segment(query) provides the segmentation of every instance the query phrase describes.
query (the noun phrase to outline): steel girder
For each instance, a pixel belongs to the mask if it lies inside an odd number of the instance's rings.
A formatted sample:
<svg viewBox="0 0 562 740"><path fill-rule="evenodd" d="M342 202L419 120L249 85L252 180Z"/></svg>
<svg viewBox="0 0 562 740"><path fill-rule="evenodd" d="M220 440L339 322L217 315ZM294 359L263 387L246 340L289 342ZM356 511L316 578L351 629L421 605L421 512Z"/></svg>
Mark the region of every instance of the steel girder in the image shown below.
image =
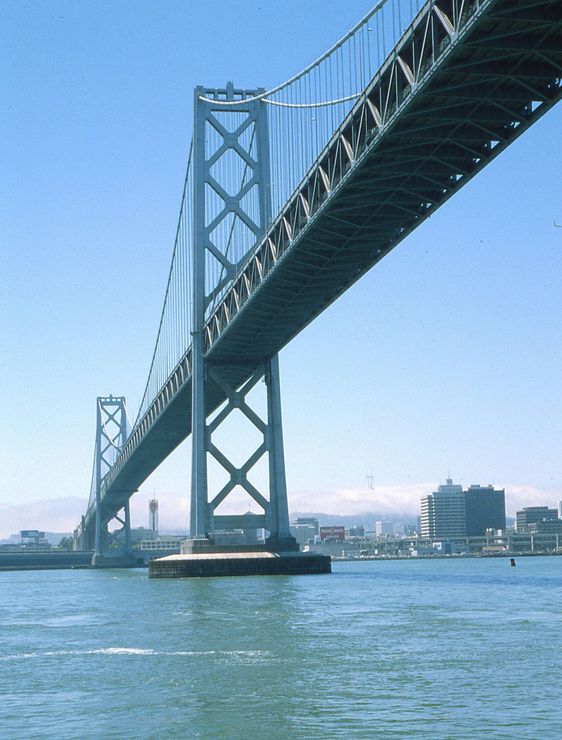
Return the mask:
<svg viewBox="0 0 562 740"><path fill-rule="evenodd" d="M253 521L268 530L276 540L290 537L283 450L278 360L275 352L263 368L246 367L248 377L242 385L231 381L230 363L218 363L205 355L204 346L205 318L217 298L230 288L248 251L263 234L270 222L270 175L266 104L255 96L264 91L235 90L230 82L224 90L196 89L194 99L195 118L193 159L194 171L193 299L191 408L192 448L190 533L193 539L206 538L221 526L221 517L215 514L217 508L237 488L244 489L265 513ZM262 435L261 443L241 466L235 466L213 441L213 434L236 408ZM247 405L246 396L263 376L266 380L268 407L267 419L263 420ZM210 453L228 474L228 482L209 501L207 459ZM265 453L269 459L269 490L266 497L248 480L248 474ZM209 424L206 400L208 386L214 386L214 393L227 399L226 404ZM233 232L237 224L246 231L247 249L243 249L244 233L233 239ZM248 516L228 516L229 524L246 521ZM210 273L212 261L221 269L218 275ZM234 103L227 108L221 105L222 99Z"/></svg>
<svg viewBox="0 0 562 740"><path fill-rule="evenodd" d="M504 0L440 0L427 4L346 119L252 255L206 327L206 352L220 357L268 354L272 346L283 346L311 320L543 114L560 98L562 70L562 3L558 0L536 0L523 6Z"/></svg>
<svg viewBox="0 0 562 740"><path fill-rule="evenodd" d="M136 489L114 491L113 501L109 507L106 495L106 478L122 451L128 437L126 403L125 397L98 397L96 403L96 432L94 462L91 497L87 511L74 533L74 548L84 550L94 549L96 556L103 555L104 546L108 536L107 524L112 519L117 519L125 529L126 545L127 552L131 550L129 499ZM123 518L117 515L123 508Z"/></svg>
<svg viewBox="0 0 562 740"><path fill-rule="evenodd" d="M528 0L523 4L506 0L432 0L426 4L334 136L301 185L245 262L244 267L205 326L205 356L229 363L230 384L241 384L248 375L247 365L257 365L278 350L528 128L562 98L562 2L558 0ZM139 485L190 432L191 352L189 348L162 390L134 430L107 479L108 492ZM209 387L205 401L208 413L226 399L224 395Z"/></svg>

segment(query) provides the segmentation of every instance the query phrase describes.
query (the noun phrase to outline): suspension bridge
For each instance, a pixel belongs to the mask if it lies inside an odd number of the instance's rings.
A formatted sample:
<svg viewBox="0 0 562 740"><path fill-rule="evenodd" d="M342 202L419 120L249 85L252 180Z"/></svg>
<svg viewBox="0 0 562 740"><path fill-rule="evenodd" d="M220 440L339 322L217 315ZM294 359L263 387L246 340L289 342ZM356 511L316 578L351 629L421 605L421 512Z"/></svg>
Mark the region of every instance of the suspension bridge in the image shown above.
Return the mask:
<svg viewBox="0 0 562 740"><path fill-rule="evenodd" d="M324 55L288 81L270 90L240 88L231 83L220 89L200 87L195 90L193 135L164 303L144 394L134 422L129 421L124 397L98 397L95 454L88 507L75 532L76 549L95 549L95 558L102 559L108 524L113 518L122 522L130 548L129 500L154 469L191 434L192 460L190 532L193 543L211 542L215 530L242 527L265 528L271 549L291 549L283 449L278 352L310 322L545 113L562 95L562 0L382 0ZM235 410L259 431L260 442L244 464L235 466L216 442L216 431ZM219 506L237 489L245 490L262 513L221 516ZM247 396L262 378L267 388L267 413L260 415L252 408ZM219 490L209 490L207 471L209 455L223 468L228 480ZM250 480L250 472L266 456L270 482L261 492Z"/></svg>

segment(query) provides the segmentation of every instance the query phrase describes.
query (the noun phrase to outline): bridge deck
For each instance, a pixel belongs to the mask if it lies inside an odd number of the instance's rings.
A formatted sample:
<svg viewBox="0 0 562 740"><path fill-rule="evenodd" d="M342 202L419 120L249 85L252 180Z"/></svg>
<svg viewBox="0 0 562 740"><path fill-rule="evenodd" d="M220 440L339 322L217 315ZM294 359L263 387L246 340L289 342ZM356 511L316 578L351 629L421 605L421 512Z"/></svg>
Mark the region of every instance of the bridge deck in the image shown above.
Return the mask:
<svg viewBox="0 0 562 740"><path fill-rule="evenodd" d="M343 123L303 183L246 262L246 267L207 323L207 358L228 368L231 383L240 383L266 358L273 355L422 222L558 101L562 93L562 3L558 0L536 0L518 4L504 0L483 0L466 4L466 13L452 33L443 22L435 26L442 29L425 52L428 17L436 12L427 5ZM116 513L128 497L191 431L190 357L188 352L129 440L121 456L108 477L104 495L105 517ZM223 392L208 383L206 404L209 412L224 400Z"/></svg>

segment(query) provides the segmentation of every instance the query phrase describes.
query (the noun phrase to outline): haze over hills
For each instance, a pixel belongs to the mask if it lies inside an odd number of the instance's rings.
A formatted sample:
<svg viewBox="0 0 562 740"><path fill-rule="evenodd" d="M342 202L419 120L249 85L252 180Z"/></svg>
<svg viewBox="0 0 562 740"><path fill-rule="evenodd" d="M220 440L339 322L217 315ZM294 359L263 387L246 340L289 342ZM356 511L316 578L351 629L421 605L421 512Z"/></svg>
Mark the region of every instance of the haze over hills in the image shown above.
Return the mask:
<svg viewBox="0 0 562 740"><path fill-rule="evenodd" d="M369 512L352 515L331 514L323 512L291 512L291 522L300 517L313 517L317 519L320 526L344 526L348 528L356 526L361 526L370 531L374 530L376 521L390 519L403 522L408 524L415 522L415 517L410 516L406 517L383 515L373 512Z"/></svg>
<svg viewBox="0 0 562 740"><path fill-rule="evenodd" d="M288 493L292 521L298 516L315 515L322 524L362 525L372 529L375 521L383 519L412 523L420 513L420 499L424 495L436 489L437 483L424 483L401 485L377 485L374 490L369 488L341 489L330 491L295 491ZM72 532L86 509L88 499L80 497L67 497L46 499L10 505L0 505L0 538L7 538L23 529L36 529L53 532ZM145 492L141 490L131 498L131 517L133 527L148 526L148 501L155 496L159 502L159 522L161 532L186 530L189 522L187 495L165 492ZM562 489L558 487L543 489L523 485L501 484L496 482L494 487L506 489L506 511L508 516L514 516L515 512L525 506L542 505L557 507L562 495ZM224 509L224 513L239 513L234 503ZM466 486L475 481L460 481Z"/></svg>
<svg viewBox="0 0 562 740"><path fill-rule="evenodd" d="M0 538L7 538L14 534L18 534L23 529L37 529L42 531L59 532L72 532L76 526L87 505L87 500L79 497L66 497L57 499L48 499L11 505L0 504Z"/></svg>

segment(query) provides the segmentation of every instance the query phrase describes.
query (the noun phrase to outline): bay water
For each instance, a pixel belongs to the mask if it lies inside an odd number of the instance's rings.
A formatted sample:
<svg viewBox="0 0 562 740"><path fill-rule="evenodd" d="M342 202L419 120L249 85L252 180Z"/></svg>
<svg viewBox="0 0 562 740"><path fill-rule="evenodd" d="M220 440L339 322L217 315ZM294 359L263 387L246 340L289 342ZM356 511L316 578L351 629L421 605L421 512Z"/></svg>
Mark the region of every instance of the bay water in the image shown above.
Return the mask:
<svg viewBox="0 0 562 740"><path fill-rule="evenodd" d="M146 570L0 572L0 738L417 738L554 739L562 736L562 557L519 557L515 569L506 558L334 562L332 575L174 580L149 580Z"/></svg>

